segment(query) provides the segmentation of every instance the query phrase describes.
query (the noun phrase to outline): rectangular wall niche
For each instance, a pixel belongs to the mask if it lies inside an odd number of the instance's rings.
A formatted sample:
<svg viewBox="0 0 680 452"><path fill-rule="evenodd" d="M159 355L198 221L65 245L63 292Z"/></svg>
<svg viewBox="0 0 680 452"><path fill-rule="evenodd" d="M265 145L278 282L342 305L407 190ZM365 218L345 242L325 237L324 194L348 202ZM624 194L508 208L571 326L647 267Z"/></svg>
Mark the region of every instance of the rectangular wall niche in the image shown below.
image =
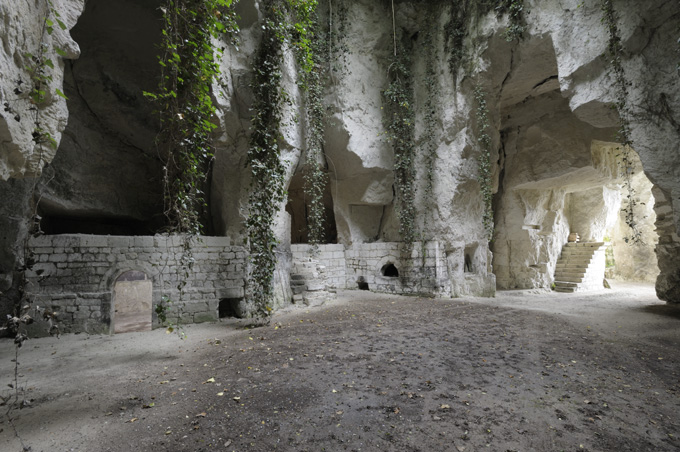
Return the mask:
<svg viewBox="0 0 680 452"><path fill-rule="evenodd" d="M118 277L114 285L113 302L114 315L113 316L114 332L119 333L149 331L152 329L152 282L144 272L133 270L125 272Z"/></svg>
<svg viewBox="0 0 680 452"><path fill-rule="evenodd" d="M478 260L476 255L478 247L478 243L466 245L464 251L464 273L473 273L477 272Z"/></svg>

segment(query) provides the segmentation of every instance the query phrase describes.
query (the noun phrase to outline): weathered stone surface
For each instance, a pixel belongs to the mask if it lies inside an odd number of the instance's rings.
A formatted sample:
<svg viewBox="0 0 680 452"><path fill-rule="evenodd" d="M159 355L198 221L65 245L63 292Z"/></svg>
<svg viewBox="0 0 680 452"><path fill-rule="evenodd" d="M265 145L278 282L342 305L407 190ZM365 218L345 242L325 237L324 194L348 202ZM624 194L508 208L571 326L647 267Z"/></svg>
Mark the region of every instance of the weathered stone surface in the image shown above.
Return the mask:
<svg viewBox="0 0 680 452"><path fill-rule="evenodd" d="M630 256L619 258L623 278L654 278L651 250L657 235L656 256L661 270L656 283L660 298L680 302L680 165L678 115L680 106L676 43L679 8L677 2L654 0L641 7L631 0L615 1L625 53L623 66L630 84L628 101L634 148L650 183L639 183L640 221L646 235L644 251L627 252L621 245L621 168L616 133L619 117L610 107L616 96L607 65L607 36L598 2L525 0L526 33L521 41L507 42L504 36L508 19L492 13L472 21L464 49L468 61L451 75L444 43L449 5L437 10L434 22L427 13L434 3L396 1L394 22L390 4L368 0L348 1L342 42L349 50L324 86L329 115L325 136L324 160L331 182L324 204L335 214L327 234L343 249L323 251L327 287L355 287L359 278L374 290L489 296L498 288L548 288L553 281L557 259L570 232L578 232L583 240L600 241L610 235L616 249ZM66 68L67 103L55 98L47 126L56 133L65 126L66 105L71 117L56 158L41 180L41 211L51 217L106 219L108 229L121 220L133 235L152 226L161 207L160 166L154 156L152 107L144 103L140 91L153 89L158 12L153 1L118 0L110 2L91 2L72 33L83 50L82 58ZM241 33L240 49L225 44L222 79L212 87L217 103L217 145L209 192L215 232L242 244L250 179L245 164L249 138L253 57L261 35L259 3L253 0L239 2ZM402 257L394 192L394 152L384 138L383 91L386 87L394 33L411 55L416 115L416 220L420 243L437 245ZM276 307L291 302L290 273L297 254L294 243L306 240L306 216L302 183L306 129L295 61L291 49L284 49L283 86L291 101L285 105L281 144L291 204L280 206L275 227L280 242L275 280ZM0 17L8 25L0 56L0 85L3 97L12 92L12 80L23 74L21 50L34 45L36 11L22 4L1 6ZM0 187L0 193L15 197L1 206L8 233L1 236L1 288L11 287L21 238L26 236L33 186L12 182ZM478 160L481 154L474 87L484 88L488 111L495 217L494 239L490 248L483 226ZM34 158L29 134L4 115L0 120L2 152L0 179L40 172L25 163ZM229 258L226 252L218 257L202 254L194 289L244 295L242 287L207 277L209 267ZM108 261L68 244L48 255L41 252L39 262L74 271L71 265ZM435 120L425 137L426 70L428 50L434 48ZM161 248L147 255L145 240L121 238L110 248L129 247L124 258L132 261L165 259ZM72 29L83 2L62 0L57 8L66 12ZM423 145L429 137L435 144L433 168L427 168ZM389 258L403 273L396 279L379 273ZM245 272L246 258L243 250L239 265L223 271ZM55 82L60 86L63 63L60 59ZM54 37L68 44L67 34ZM426 42L427 31L433 31L432 42ZM419 259L422 268L408 267ZM432 190L425 188L431 174ZM29 38L19 35L21 25Z"/></svg>
<svg viewBox="0 0 680 452"><path fill-rule="evenodd" d="M56 149L49 145L37 146L32 137L35 127L33 105L30 100L31 78L28 68L33 64L28 53L38 56L43 40L45 52L43 57L52 61L55 69L45 68L52 79L44 89L46 93L45 102L39 106L40 125L58 143L68 118L66 100L56 94L57 89L62 90L63 70L67 60L78 58L80 52L78 44L70 37L70 30L76 23L84 7L84 0L53 0L52 4L66 27L65 31L55 24L53 34L43 33L44 18L50 14L48 2L29 2L9 1L0 3L0 16L2 45L0 49L0 100L5 110L0 113L0 180L39 175L45 165L53 160ZM65 53L64 58L56 53L57 47Z"/></svg>

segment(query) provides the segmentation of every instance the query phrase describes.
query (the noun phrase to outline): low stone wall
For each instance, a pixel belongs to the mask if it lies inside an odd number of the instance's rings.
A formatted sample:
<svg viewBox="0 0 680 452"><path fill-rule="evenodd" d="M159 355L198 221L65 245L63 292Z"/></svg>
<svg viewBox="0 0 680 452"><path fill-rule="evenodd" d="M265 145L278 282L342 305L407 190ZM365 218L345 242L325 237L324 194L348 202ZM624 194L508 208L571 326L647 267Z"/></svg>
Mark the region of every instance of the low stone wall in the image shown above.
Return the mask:
<svg viewBox="0 0 680 452"><path fill-rule="evenodd" d="M391 242L363 244L356 244L349 247L346 253L347 266L346 277L346 287L354 289L364 289L380 292L408 294L418 294L446 296L450 295L450 282L448 276L446 256L442 251L439 242L434 241L424 243L414 242L409 250L403 243ZM388 266L393 273L395 269L399 276L389 276Z"/></svg>
<svg viewBox="0 0 680 452"><path fill-rule="evenodd" d="M324 266L329 288L348 289L363 289L380 292L407 294L450 295L451 287L448 274L446 255L443 251L440 243L434 241L423 244L419 242L414 243L409 251L401 242L384 242L365 244L355 244L346 249L343 245L332 244L319 246L313 260ZM291 246L294 265L308 260L312 246L296 244ZM391 264L399 276L383 275L384 271Z"/></svg>
<svg viewBox="0 0 680 452"><path fill-rule="evenodd" d="M346 270L345 247L341 244L326 244L318 246L318 250L314 257L321 265L325 266L325 274L329 288L336 289L342 289L346 288ZM313 246L305 244L295 244L291 246L293 262L303 262L309 259Z"/></svg>
<svg viewBox="0 0 680 452"><path fill-rule="evenodd" d="M154 308L165 295L173 302L173 309L167 313L170 320L190 323L217 320L220 299L244 298L246 253L243 247L232 246L226 237L202 237L191 244L193 264L188 274L182 275L181 261L183 253L182 238L177 236L149 236L137 237L78 235L41 236L30 240L29 247L35 264L27 274L28 278L27 294L33 298L36 305L58 312L62 332L110 333L115 322L115 310L112 289L118 277L129 270L143 271L153 282L152 300ZM186 283L180 301L178 286L181 280ZM153 321L156 326L158 322L154 312ZM44 332L41 327L36 333Z"/></svg>

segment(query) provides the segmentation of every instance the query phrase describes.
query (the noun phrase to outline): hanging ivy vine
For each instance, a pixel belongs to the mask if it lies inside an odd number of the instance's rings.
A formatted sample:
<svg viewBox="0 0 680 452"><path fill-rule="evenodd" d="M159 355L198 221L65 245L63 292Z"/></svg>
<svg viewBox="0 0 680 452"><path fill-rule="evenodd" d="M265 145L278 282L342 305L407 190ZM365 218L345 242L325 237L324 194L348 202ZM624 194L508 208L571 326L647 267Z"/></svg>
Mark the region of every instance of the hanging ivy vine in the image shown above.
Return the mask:
<svg viewBox="0 0 680 452"><path fill-rule="evenodd" d="M41 113L54 95L66 98L63 92L57 88L50 92L55 64L49 56L53 53L63 57L67 54L61 49L49 43L56 26L65 31L67 27L51 1L47 0L44 4L44 15L40 22L40 35L35 53L28 52L24 53L24 69L29 75L28 81L16 80L13 94L17 97L3 100L3 110L17 122L24 120L23 114L31 118L32 138L37 159L36 170L41 172L44 162L45 145L56 149L58 144L52 135L43 125ZM13 370L13 381L9 384L10 392L0 397L2 404L6 406L4 416L24 450L30 450L16 429L14 411L30 404L26 399L26 387L20 384L20 349L29 338L28 327L38 318L47 323L48 333L58 337L60 333L57 314L49 308L35 305L33 299L25 293L28 283L26 272L34 269L35 259L28 245L30 237L42 234L40 227L40 217L37 212L37 190L39 178L36 176L31 189L31 215L26 220L26 230L14 277L20 279L5 299L14 303L12 311L2 323L0 334L8 334L13 336L14 349Z"/></svg>
<svg viewBox="0 0 680 452"><path fill-rule="evenodd" d="M304 188L307 210L308 242L312 244L314 250L325 241L325 210L323 199L328 180L322 161L323 155L325 121L326 117L326 109L323 103L323 92L322 81L325 69L322 59L323 46L324 42L319 31L317 5L316 0L298 1L292 3L294 15L293 19L294 23L292 42L300 72L299 85L303 91L307 126L304 177Z"/></svg>
<svg viewBox="0 0 680 452"><path fill-rule="evenodd" d="M208 176L213 156L212 133L216 126L213 122L215 107L212 100L211 86L220 76L218 60L223 50L217 43L223 38L234 40L238 30L231 0L166 0L162 7L163 23L158 61L160 68L160 81L156 92L144 92L145 96L156 103L160 122L160 129L156 142L159 157L163 166L164 213L167 219L167 232L182 234L180 261L177 286L180 303L194 262L192 247L192 239L203 231L204 224L208 222L207 204L204 191L208 184ZM167 321L168 313L175 302L165 294L155 308L159 321L168 326L168 331L172 331L177 326Z"/></svg>
<svg viewBox="0 0 680 452"><path fill-rule="evenodd" d="M166 0L161 10L163 14L163 26L160 47L161 53L158 57L161 73L158 89L155 93L143 93L157 103L160 120L160 131L157 141L160 157L163 162L163 176L165 211L169 232L198 235L203 227L201 219L206 207L204 190L213 153L211 135L216 126L212 121L215 110L211 94L211 85L220 75L217 59L223 50L214 44L216 40L224 35L234 37L238 30L231 0Z"/></svg>
<svg viewBox="0 0 680 452"><path fill-rule="evenodd" d="M415 116L412 81L410 67L411 63L409 54L400 45L396 45L394 53L390 61L388 72L390 82L388 86L383 92L384 115L387 139L393 148L395 161L394 171L395 181L394 186L400 227L399 231L403 241L410 244L415 240L417 234L415 222L416 211L415 206L415 127Z"/></svg>
<svg viewBox="0 0 680 452"><path fill-rule="evenodd" d="M486 99L486 94L479 84L475 87L474 94L477 104L476 117L478 132L478 141L481 146L481 153L478 159L478 169L479 167L478 181L480 185L483 204L483 211L482 220L486 235L490 242L493 238L493 215L492 202L493 196L491 174L491 164L490 157L492 146L492 141L488 132L489 126L489 114Z"/></svg>
<svg viewBox="0 0 680 452"><path fill-rule="evenodd" d="M508 25L503 34L504 38L509 42L522 39L526 30L526 26L524 17L527 13L523 0L463 0L449 2L449 18L444 28L445 48L449 56L448 61L450 71L455 79L460 68L467 66L470 52L466 48L465 40L469 35L474 21L495 10L497 17L508 14Z"/></svg>
<svg viewBox="0 0 680 452"><path fill-rule="evenodd" d="M614 81L614 85L616 100L614 106L620 119L620 124L618 132L618 140L621 144L621 164L623 175L624 185L626 189L626 202L623 208L625 221L629 229L629 235L624 239L627 243L642 243L642 234L638 227L635 210L638 203L632 183L634 164L632 153L633 142L631 137L628 100L628 88L630 84L626 78L623 66L624 51L617 23L618 19L613 4L613 0L602 0L602 10L603 14L602 21L606 28L609 36L607 51L609 59L609 68Z"/></svg>
<svg viewBox="0 0 680 452"><path fill-rule="evenodd" d="M423 38L422 45L425 50L425 75L424 79L425 93L425 100L421 107L423 112L423 129L419 141L419 150L423 157L425 176L425 185L423 195L423 199L428 211L433 212L435 207L434 186L434 178L435 164L437 157L436 125L439 114L438 109L440 95L436 71L436 44L434 27L427 27ZM427 23L435 23L438 9L437 5L431 5L427 11ZM422 233L426 229L424 224ZM420 237L424 243L424 237Z"/></svg>

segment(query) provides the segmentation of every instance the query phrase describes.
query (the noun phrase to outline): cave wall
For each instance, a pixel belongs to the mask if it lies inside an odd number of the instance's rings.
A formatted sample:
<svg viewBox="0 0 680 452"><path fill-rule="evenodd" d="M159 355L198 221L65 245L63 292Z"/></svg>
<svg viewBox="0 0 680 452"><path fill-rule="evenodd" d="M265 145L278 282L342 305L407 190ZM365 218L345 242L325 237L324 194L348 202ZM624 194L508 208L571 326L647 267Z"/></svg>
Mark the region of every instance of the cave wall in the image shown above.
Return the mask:
<svg viewBox="0 0 680 452"><path fill-rule="evenodd" d="M672 44L677 42L677 25L680 20L680 3L662 0L646 2L643 9L637 1L619 0L613 3L620 19L618 24L625 53L623 65L627 80L631 81L627 102L631 110L631 134L635 149L639 155L646 175L653 185L656 216L656 228L659 238L656 253L661 272L656 282L657 295L663 300L680 303L680 261L677 257L680 249L680 155L678 148L680 133L677 118L680 111L680 97L676 96L680 86L680 78L677 71L677 48ZM558 2L529 1L532 13L528 18L531 34L549 34L554 44L561 92L569 101L570 109L583 121L600 128L617 127L616 118L609 106L616 100L611 75L607 69L606 49L608 37L600 21L601 15L599 2L580 2L576 0L565 0Z"/></svg>
<svg viewBox="0 0 680 452"><path fill-rule="evenodd" d="M547 287L552 271L549 267L561 246L559 239L546 247L545 240L529 229L530 239L520 238L518 215L522 215L521 205L508 194L515 171L524 172L535 187L545 190L548 185L540 180L549 181L561 172L570 171L572 162L564 161L564 146L546 167L547 172L535 174L536 162L562 142L587 133L592 136L582 139L581 163L589 159L589 139L612 143L608 146L614 150L619 119L610 106L615 100L615 89L607 64L606 50L608 35L602 23L599 2L566 1L556 2L528 2L527 9L531 11L527 18L528 32L524 39L512 52L512 63L505 85L509 85L511 98L502 94L498 107L504 112L521 97L513 94L526 92L526 99L522 103L536 102L541 94L534 91L544 85L538 81L553 78L557 95L564 98L573 117L566 121L555 117L553 126L558 132L555 142L546 142L513 171L509 159L500 161L505 179L497 200L497 241L493 246L497 255L494 262L501 287ZM631 110L631 128L634 147L641 159L645 174L653 184L653 192L658 194L656 227L659 239L656 251L661 271L656 284L659 298L678 302L678 282L680 278L680 261L672 257L679 249L678 196L680 185L677 145L679 130L675 118L680 108L680 98L669 93L677 93L680 80L675 69L677 58L668 43L676 41L680 7L676 2L651 2L641 11L636 2L622 0L614 4L620 17L619 26L626 55L623 62L626 77L630 82L628 103ZM527 57L523 48L529 48L536 40L548 40L554 64L552 71L545 71L545 60L537 51ZM520 151L524 145L506 131L513 120L504 115L500 126L507 133L504 145L506 153L519 145ZM537 116L552 114L555 108L535 105L534 109ZM536 127L534 118L521 125L518 134L527 133L521 127ZM564 207L558 203L554 216L565 215ZM521 270L528 265L540 269L541 277L531 270ZM610 212L615 206L612 197L603 193L602 200L610 198ZM616 181L616 177L602 179L602 186ZM603 218L591 218L588 223L603 223ZM562 235L566 234L568 221L562 221ZM577 134L569 124L579 121ZM507 236L517 237L514 248ZM487 51L490 62L499 58ZM505 267L516 267L517 276ZM533 64L522 70L524 60ZM534 262L541 254L549 258ZM593 167L599 166L593 153Z"/></svg>
<svg viewBox="0 0 680 452"><path fill-rule="evenodd" d="M492 294L494 288L549 288L557 257L570 231L576 230L589 239L600 240L618 208L620 178L615 139L618 118L609 105L615 100L606 58L607 32L601 21L600 2L571 0L525 0L526 32L522 41L507 42L504 35L509 19L491 13L471 22L470 34L463 44L469 61L454 74L450 73L444 35L450 6L408 1L395 2L395 21L388 2L347 0L335 6L344 11L342 45L347 49L326 85L325 100L329 110L324 157L330 181L328 207L333 209L337 242L347 247L400 241L394 195L394 154L384 135L382 90L387 86L394 25L400 42L410 49L415 93L416 141L424 143L427 51L433 45L437 112L432 131L436 145L432 195L426 195L426 157L420 152L416 158L416 205L419 239L438 242L445 257L452 295ZM90 0L78 25L84 1L54 2L74 36L56 29L53 38L75 59L82 48L82 59L70 63L56 57L54 88L63 85L70 101L54 96L45 108L46 126L61 143L55 158L52 151L37 160L25 121L15 122L5 111L0 119L0 179L0 194L13 200L2 204L2 285L9 288L32 212L33 183L18 182L17 177L39 174L42 163L51 162L38 184L43 216L54 219L51 231L63 232L80 217L131 226L130 234L157 232L162 211L161 168L155 155L153 109L141 95L155 86L158 1ZM677 41L678 2L654 0L641 9L631 0L615 1L626 57L623 63L629 81L633 141L654 194L655 224L659 236L656 252L661 269L656 288L661 299L680 302L680 169L676 115L679 110L677 56L669 42ZM221 62L222 76L212 88L218 108L215 157L210 187L210 206L215 234L243 243L250 175L245 166L250 131L252 63L261 32L258 1L242 0L238 6L241 35L238 49L226 43ZM0 53L0 83L3 100L11 98L17 77L26 77L20 50L36 46L41 13L29 5L0 5L0 17L6 25ZM286 186L298 191L305 144L304 102L297 84L297 70L291 50L284 48L283 85L291 100L285 107L282 154L286 167ZM490 247L482 225L482 202L478 178L479 134L474 87L484 88L489 110L495 217L494 241ZM277 304L290 301L289 283L291 228L302 230L300 206L292 206L293 219L283 202L276 223L280 259L276 274ZM431 44L423 38L428 30L434 30Z"/></svg>

